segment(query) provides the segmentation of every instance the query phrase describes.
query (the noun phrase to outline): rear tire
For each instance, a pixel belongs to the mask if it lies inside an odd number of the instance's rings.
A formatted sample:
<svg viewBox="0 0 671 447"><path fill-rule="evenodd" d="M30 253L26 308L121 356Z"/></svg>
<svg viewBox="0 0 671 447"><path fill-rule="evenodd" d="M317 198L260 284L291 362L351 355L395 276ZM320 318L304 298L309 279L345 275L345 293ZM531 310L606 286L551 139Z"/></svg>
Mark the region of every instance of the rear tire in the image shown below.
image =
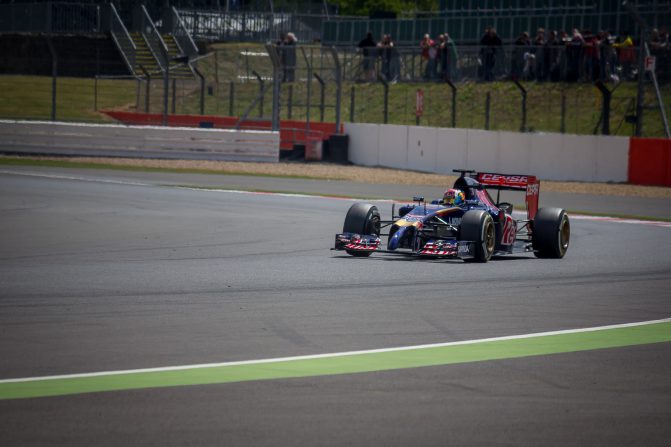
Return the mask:
<svg viewBox="0 0 671 447"><path fill-rule="evenodd" d="M539 258L563 258L568 248L570 239L570 224L568 216L565 210L557 208L541 208L537 212L533 222L532 242L535 255Z"/></svg>
<svg viewBox="0 0 671 447"><path fill-rule="evenodd" d="M380 213L376 206L366 203L355 203L350 208L346 216L343 228L343 233L353 233L361 235L374 235L379 236L380 232ZM350 250L346 250L347 253L356 257L369 257L373 252L369 252Z"/></svg>
<svg viewBox="0 0 671 447"><path fill-rule="evenodd" d="M462 218L460 232L460 240L465 241L471 241L476 243L474 257L474 261L479 262L486 262L491 259L496 245L496 234L494 222L490 214L484 210L472 210L466 212Z"/></svg>

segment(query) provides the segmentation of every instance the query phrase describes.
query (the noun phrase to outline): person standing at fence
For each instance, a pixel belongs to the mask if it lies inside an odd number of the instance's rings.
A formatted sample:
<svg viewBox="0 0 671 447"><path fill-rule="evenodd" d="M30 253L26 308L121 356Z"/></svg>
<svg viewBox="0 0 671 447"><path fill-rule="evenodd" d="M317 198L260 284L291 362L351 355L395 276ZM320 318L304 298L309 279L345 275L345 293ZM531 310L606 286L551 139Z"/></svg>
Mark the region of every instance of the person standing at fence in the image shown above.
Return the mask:
<svg viewBox="0 0 671 447"><path fill-rule="evenodd" d="M545 44L543 61L544 67L544 71L551 82L559 82L561 79L561 72L563 52L563 43L557 32L553 30L548 33L548 38Z"/></svg>
<svg viewBox="0 0 671 447"><path fill-rule="evenodd" d="M628 31L623 31L618 37L613 45L616 49L618 53L618 60L622 74L621 77L624 80L629 80L634 79L635 75L633 70L636 60L636 55L633 40Z"/></svg>
<svg viewBox="0 0 671 447"><path fill-rule="evenodd" d="M615 72L615 68L617 64L617 56L614 46L613 48L614 39L609 31L608 30L601 32L600 39L600 44L599 48L600 54L600 77L603 82L619 80Z"/></svg>
<svg viewBox="0 0 671 447"><path fill-rule="evenodd" d="M398 71L394 62L394 55L395 53L394 44L389 34L385 34L378 46L380 50L382 62L381 67L381 74L387 82L395 82L398 77Z"/></svg>
<svg viewBox="0 0 671 447"><path fill-rule="evenodd" d="M600 42L598 36L593 34L590 30L586 30L584 36L584 80L590 82L598 80L598 74L600 71L600 54L599 50Z"/></svg>
<svg viewBox="0 0 671 447"><path fill-rule="evenodd" d="M420 43L420 47L422 52L422 59L425 64L424 79L429 80L433 78L433 74L435 70L435 53L433 58L431 57L432 49L435 51L435 42L431 39L429 34L425 34L424 37Z"/></svg>
<svg viewBox="0 0 671 447"><path fill-rule="evenodd" d="M511 78L514 80L518 80L522 79L527 80L529 79L530 62L529 59L533 57L531 50L531 41L528 32L525 31L520 34L514 43L515 48L513 51L513 55L511 71Z"/></svg>
<svg viewBox="0 0 671 447"><path fill-rule="evenodd" d="M583 52L584 40L583 36L575 27L573 30L572 37L567 44L566 52L567 60L567 72L566 81L571 82L577 82L580 78L581 64Z"/></svg>
<svg viewBox="0 0 671 447"><path fill-rule="evenodd" d="M662 28L661 31L656 28L652 30L649 41L650 54L656 58L656 74L659 82L664 82L668 79L669 75L668 71L669 67L669 55L670 57L669 37L666 28Z"/></svg>
<svg viewBox="0 0 671 447"><path fill-rule="evenodd" d="M546 79L547 75L545 68L544 58L545 54L544 50L546 42L545 32L545 28L538 28L534 39L532 43L533 50L532 51L535 57L533 71L533 76L536 80L540 81L544 81Z"/></svg>
<svg viewBox="0 0 671 447"><path fill-rule="evenodd" d="M494 27L487 27L483 36L480 42L481 50L480 48L483 71L483 81L494 81L494 72L500 50L502 46L502 42Z"/></svg>
<svg viewBox="0 0 671 447"><path fill-rule="evenodd" d="M294 82L296 65L296 47L297 39L293 32L286 33L286 35L282 43L281 53L281 60L283 71L283 82Z"/></svg>
<svg viewBox="0 0 671 447"><path fill-rule="evenodd" d="M446 43L448 48L448 72L449 80L454 81L458 80L459 74L458 70L459 68L457 47L455 42L447 32L445 34Z"/></svg>
<svg viewBox="0 0 671 447"><path fill-rule="evenodd" d="M444 81L452 81L456 79L457 55L456 45L447 32L439 36L441 37L439 47L441 71L441 76Z"/></svg>
<svg viewBox="0 0 671 447"><path fill-rule="evenodd" d="M376 50L375 51L376 44L372 32L368 32L365 38L360 41L358 47L361 52L363 60L363 68L365 79L368 81L374 81L376 78L375 72Z"/></svg>

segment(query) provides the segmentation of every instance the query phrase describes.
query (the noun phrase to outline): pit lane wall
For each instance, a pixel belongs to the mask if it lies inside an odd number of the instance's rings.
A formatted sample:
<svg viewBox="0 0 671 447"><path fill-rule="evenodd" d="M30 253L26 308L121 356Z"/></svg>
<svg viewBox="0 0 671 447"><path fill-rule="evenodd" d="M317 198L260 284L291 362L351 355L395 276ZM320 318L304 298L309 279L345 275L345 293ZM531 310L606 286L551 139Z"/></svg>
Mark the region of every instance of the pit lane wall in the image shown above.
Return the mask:
<svg viewBox="0 0 671 447"><path fill-rule="evenodd" d="M82 124L51 122L12 121L0 120L0 152L55 155L98 156L210 160L279 162L279 133L272 131L212 129L173 127Z"/></svg>
<svg viewBox="0 0 671 447"><path fill-rule="evenodd" d="M600 182L628 182L629 137L583 136L564 134L519 133L509 132L411 126L345 123L345 131L349 136L349 160L357 165L379 166L428 172L450 174L457 168L513 174L531 174L545 180Z"/></svg>

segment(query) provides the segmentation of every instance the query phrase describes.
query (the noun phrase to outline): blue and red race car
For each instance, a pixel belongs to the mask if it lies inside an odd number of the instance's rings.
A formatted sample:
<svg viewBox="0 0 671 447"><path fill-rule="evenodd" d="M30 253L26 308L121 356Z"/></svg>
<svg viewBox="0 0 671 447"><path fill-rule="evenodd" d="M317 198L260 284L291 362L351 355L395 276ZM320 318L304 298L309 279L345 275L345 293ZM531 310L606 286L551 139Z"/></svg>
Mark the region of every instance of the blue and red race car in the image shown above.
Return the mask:
<svg viewBox="0 0 671 447"><path fill-rule="evenodd" d="M370 203L356 203L351 206L346 216L342 232L335 237L335 250L343 250L353 256L364 257L376 252L396 253L431 258L458 258L486 263L492 256L533 251L538 258L563 258L568 248L570 237L570 222L565 210L558 208L538 208L540 182L535 176L482 173L466 170L454 170L461 174L454 184L454 188L463 191L465 201L458 206L447 205L439 201L428 203L421 197L415 197L412 204L401 206L397 214L392 204L392 220L382 220L378 208ZM526 219L516 219L513 215L513 205L499 200L501 190L525 191ZM496 200L490 195L489 190L497 191ZM386 237L386 249L382 245L381 237Z"/></svg>

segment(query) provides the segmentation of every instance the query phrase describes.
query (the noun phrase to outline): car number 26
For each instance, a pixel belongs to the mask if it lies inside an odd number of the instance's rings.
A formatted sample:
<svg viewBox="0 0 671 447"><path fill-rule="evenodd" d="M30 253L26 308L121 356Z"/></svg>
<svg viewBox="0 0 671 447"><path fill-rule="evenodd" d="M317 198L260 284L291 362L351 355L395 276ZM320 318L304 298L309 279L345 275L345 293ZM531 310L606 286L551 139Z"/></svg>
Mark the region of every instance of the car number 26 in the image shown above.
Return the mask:
<svg viewBox="0 0 671 447"><path fill-rule="evenodd" d="M504 245L510 245L514 243L516 234L515 224L513 219L509 216L505 216L506 218L503 230L501 243Z"/></svg>

